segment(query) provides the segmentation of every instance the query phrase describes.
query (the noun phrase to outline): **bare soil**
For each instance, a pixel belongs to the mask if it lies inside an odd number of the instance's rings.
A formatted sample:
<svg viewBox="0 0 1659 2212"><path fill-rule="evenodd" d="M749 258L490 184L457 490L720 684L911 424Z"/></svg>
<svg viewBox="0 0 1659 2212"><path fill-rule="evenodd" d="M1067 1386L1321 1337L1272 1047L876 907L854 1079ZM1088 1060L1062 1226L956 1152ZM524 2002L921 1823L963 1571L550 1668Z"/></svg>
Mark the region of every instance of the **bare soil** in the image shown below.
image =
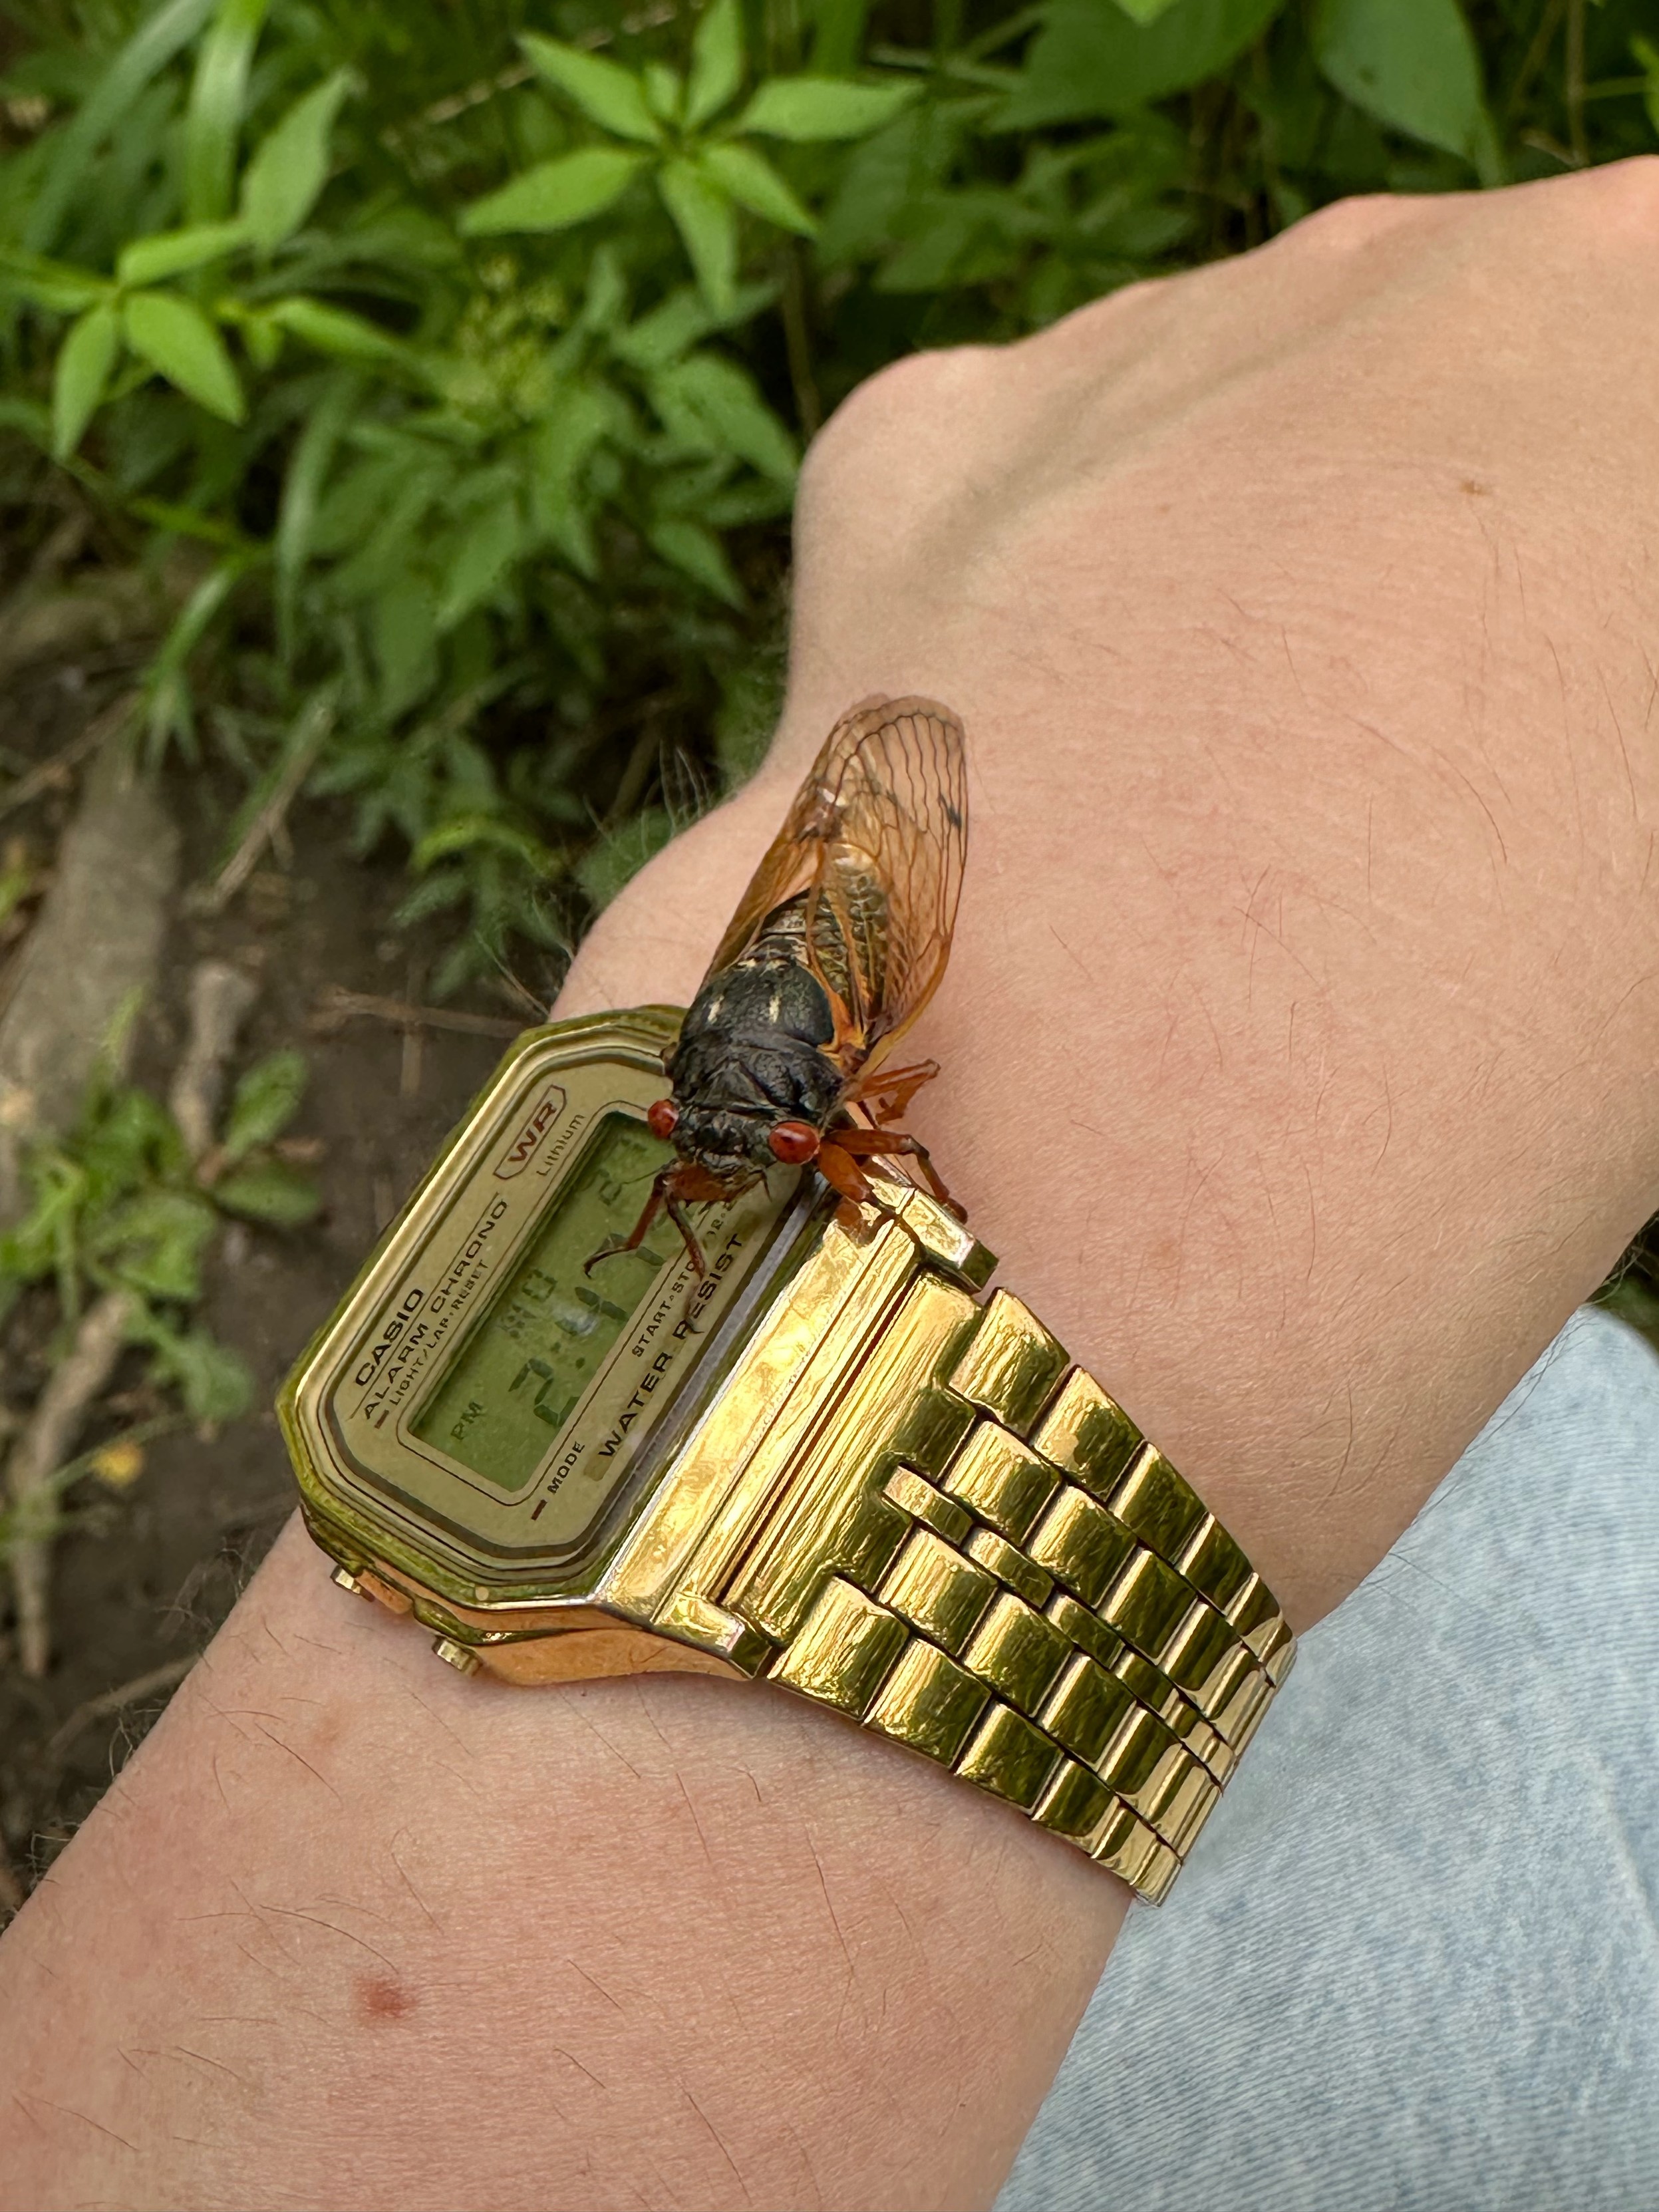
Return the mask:
<svg viewBox="0 0 1659 2212"><path fill-rule="evenodd" d="M239 1065L280 1046L300 1046L312 1069L307 1098L292 1134L313 1142L325 1207L319 1219L292 1232L233 1225L216 1242L201 1321L248 1361L258 1380L254 1411L214 1437L183 1432L152 1443L138 1481L119 1494L88 1480L69 1497L76 1525L57 1545L53 1594L54 1664L44 1681L25 1680L0 1636L0 1826L18 1886L29 1887L84 1818L165 1704L176 1673L205 1644L293 1507L293 1483L270 1401L279 1382L500 1056L506 1040L356 1017L330 1035L316 1017L331 987L417 1004L441 945L436 934L395 931L390 917L408 882L392 860L366 862L351 855L342 811L301 804L289 820L293 849L287 866L267 858L229 909L214 917L191 911L189 896L222 857L223 825L240 793L205 771L174 770L165 786L185 839L184 890L172 919L160 988L143 1016L135 1075L161 1096L185 1039L185 993L194 964L210 955L240 964L259 982ZM50 758L71 741L100 695L74 670L58 670L12 689L3 735L9 771ZM48 1301L20 1309L0 1340L0 1401L26 1408L44 1376ZM49 855L75 799L72 772L36 805L6 821L2 835L22 834L41 857ZM446 1006L505 1022L532 1018L507 986L476 987ZM137 1358L122 1369L88 1441L123 1425L142 1389Z"/></svg>

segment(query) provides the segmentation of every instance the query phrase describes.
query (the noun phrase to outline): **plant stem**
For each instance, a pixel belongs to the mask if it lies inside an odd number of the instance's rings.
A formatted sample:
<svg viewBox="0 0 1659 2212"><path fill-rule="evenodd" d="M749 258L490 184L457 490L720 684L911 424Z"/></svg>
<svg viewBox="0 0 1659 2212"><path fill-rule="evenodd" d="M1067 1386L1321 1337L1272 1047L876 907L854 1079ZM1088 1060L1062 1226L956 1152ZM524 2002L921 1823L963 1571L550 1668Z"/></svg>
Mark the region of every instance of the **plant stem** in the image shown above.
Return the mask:
<svg viewBox="0 0 1659 2212"><path fill-rule="evenodd" d="M816 434L823 422L823 406L814 373L806 313L805 284L801 249L793 241L785 248L781 304L790 374L797 414L804 437L809 441Z"/></svg>
<svg viewBox="0 0 1659 2212"><path fill-rule="evenodd" d="M1565 0L1547 0L1541 11L1534 34L1510 85L1504 104L1506 112L1516 115L1528 89L1541 68L1565 10Z"/></svg>
<svg viewBox="0 0 1659 2212"><path fill-rule="evenodd" d="M1576 166L1587 166L1588 152L1584 125L1584 0L1568 0L1565 44L1565 95L1569 141Z"/></svg>
<svg viewBox="0 0 1659 2212"><path fill-rule="evenodd" d="M50 1659L50 1613L51 1534L29 1532L30 1517L45 1513L58 1474L70 1455L90 1406L107 1383L122 1352L133 1301L131 1292L121 1290L105 1292L82 1318L69 1352L56 1366L9 1458L9 1490L23 1528L12 1547L11 1565L17 1607L20 1658L24 1674L37 1678L45 1674Z"/></svg>

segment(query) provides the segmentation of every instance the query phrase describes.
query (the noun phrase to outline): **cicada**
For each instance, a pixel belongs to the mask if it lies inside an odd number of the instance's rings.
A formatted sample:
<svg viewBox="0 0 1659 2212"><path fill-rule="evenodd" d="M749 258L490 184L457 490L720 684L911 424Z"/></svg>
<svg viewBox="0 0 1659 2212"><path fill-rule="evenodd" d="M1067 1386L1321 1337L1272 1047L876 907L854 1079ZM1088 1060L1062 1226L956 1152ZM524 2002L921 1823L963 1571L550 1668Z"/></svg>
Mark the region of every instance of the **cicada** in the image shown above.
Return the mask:
<svg viewBox="0 0 1659 2212"><path fill-rule="evenodd" d="M587 1264L637 1248L665 1208L700 1278L705 1263L685 1207L736 1197L777 1165L812 1166L842 1197L841 1215L850 1225L863 1204L881 1201L863 1163L882 1158L911 1158L932 1191L948 1204L948 1194L916 1138L893 1126L939 1066L930 1060L894 1068L878 1065L932 998L947 963L965 861L967 813L963 727L951 709L923 697L872 697L848 710L831 732L733 915L664 1063L671 1092L649 1109L648 1125L678 1155L657 1176L632 1234L600 1249Z"/></svg>

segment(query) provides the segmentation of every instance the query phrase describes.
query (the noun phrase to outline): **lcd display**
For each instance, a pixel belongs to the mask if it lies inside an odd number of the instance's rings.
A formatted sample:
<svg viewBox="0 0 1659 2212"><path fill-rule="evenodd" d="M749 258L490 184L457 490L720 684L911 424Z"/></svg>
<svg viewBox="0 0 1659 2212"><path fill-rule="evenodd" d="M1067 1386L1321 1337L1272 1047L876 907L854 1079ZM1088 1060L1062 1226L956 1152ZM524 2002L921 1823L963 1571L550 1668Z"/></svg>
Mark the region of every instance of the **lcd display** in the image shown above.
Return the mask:
<svg viewBox="0 0 1659 2212"><path fill-rule="evenodd" d="M410 1427L413 1434L501 1488L519 1492L530 1483L678 1242L671 1227L653 1233L636 1253L612 1258L586 1277L584 1261L611 1238L629 1233L647 1200L652 1179L673 1155L638 1119L614 1110L603 1117L580 1162Z"/></svg>

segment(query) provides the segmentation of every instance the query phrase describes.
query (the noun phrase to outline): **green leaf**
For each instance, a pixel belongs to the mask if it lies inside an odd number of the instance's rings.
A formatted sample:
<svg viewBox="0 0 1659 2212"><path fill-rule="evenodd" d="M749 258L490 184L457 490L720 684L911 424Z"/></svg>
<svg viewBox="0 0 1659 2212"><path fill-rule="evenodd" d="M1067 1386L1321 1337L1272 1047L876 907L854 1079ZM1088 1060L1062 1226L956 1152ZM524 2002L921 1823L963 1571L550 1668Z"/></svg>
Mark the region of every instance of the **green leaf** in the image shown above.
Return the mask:
<svg viewBox="0 0 1659 2212"><path fill-rule="evenodd" d="M123 285L147 285L201 266L222 257L246 241L248 234L245 224L238 220L203 224L149 235L125 246L117 259L116 276Z"/></svg>
<svg viewBox="0 0 1659 2212"><path fill-rule="evenodd" d="M1144 27L1133 23L1119 8L1098 0L1053 0L1042 29L1032 44L1020 80L994 119L998 130L1023 129L1085 116L1118 116L1198 84L1222 71L1261 34L1284 5L1284 0L1177 0Z"/></svg>
<svg viewBox="0 0 1659 2212"><path fill-rule="evenodd" d="M1116 0L1116 3L1131 20L1143 27L1153 22L1174 3L1174 0Z"/></svg>
<svg viewBox="0 0 1659 2212"><path fill-rule="evenodd" d="M182 1331L169 1328L157 1315L143 1316L131 1334L149 1347L157 1379L178 1389L187 1413L195 1420L221 1422L234 1420L247 1411L253 1399L252 1377L240 1355L202 1329Z"/></svg>
<svg viewBox="0 0 1659 2212"><path fill-rule="evenodd" d="M410 347L362 317L303 295L294 295L274 301L268 311L270 320L319 350L349 362L399 364L414 372L419 366Z"/></svg>
<svg viewBox="0 0 1659 2212"><path fill-rule="evenodd" d="M88 423L102 398L120 345L120 319L113 304L103 303L87 311L72 327L59 351L54 374L52 400L53 452L59 459L65 459L76 450Z"/></svg>
<svg viewBox="0 0 1659 2212"><path fill-rule="evenodd" d="M19 299L55 312L73 313L113 296L114 288L108 280L94 273L0 245L0 296Z"/></svg>
<svg viewBox="0 0 1659 2212"><path fill-rule="evenodd" d="M240 323L242 343L252 364L264 374L275 368L281 356L283 340L283 332L267 315L254 310L245 311Z"/></svg>
<svg viewBox="0 0 1659 2212"><path fill-rule="evenodd" d="M904 242L876 277L878 289L884 292L915 292L949 289L1010 266L1023 240L1041 239L1045 228L1042 218L1006 191L971 186L957 191L915 195L907 212Z"/></svg>
<svg viewBox="0 0 1659 2212"><path fill-rule="evenodd" d="M643 70L641 81L647 106L652 114L666 125L678 128L682 119L681 112L685 90L684 82L678 72L664 64L650 62Z"/></svg>
<svg viewBox="0 0 1659 2212"><path fill-rule="evenodd" d="M309 1073L304 1054L291 1048L271 1052L246 1070L236 1085L224 1127L222 1147L228 1161L234 1164L257 1146L269 1145L290 1124L302 1101Z"/></svg>
<svg viewBox="0 0 1659 2212"><path fill-rule="evenodd" d="M785 657L777 644L769 641L748 653L722 680L720 704L714 718L713 732L723 789L729 795L758 770L781 720L785 684Z"/></svg>
<svg viewBox="0 0 1659 2212"><path fill-rule="evenodd" d="M432 690L438 678L436 604L432 586L424 577L412 574L386 581L370 600L368 612L371 641L380 676L379 702L381 714L390 724Z"/></svg>
<svg viewBox="0 0 1659 2212"><path fill-rule="evenodd" d="M471 204L462 211L459 228L465 235L486 235L514 231L546 232L585 222L614 204L638 173L647 157L620 149L589 148L535 166L496 191Z"/></svg>
<svg viewBox="0 0 1659 2212"><path fill-rule="evenodd" d="M185 1193L162 1189L144 1192L117 1208L88 1245L93 1255L121 1283L148 1296L179 1304L190 1304L201 1296L200 1261L215 1231L214 1211L205 1200Z"/></svg>
<svg viewBox="0 0 1659 2212"><path fill-rule="evenodd" d="M650 113L641 83L634 75L614 62L539 34L526 33L519 42L540 78L571 100L589 118L617 136L653 146L661 142L662 131Z"/></svg>
<svg viewBox="0 0 1659 2212"><path fill-rule="evenodd" d="M776 298L776 287L766 284L739 285L728 310L715 314L694 284L678 287L634 325L611 337L611 349L617 357L641 369L652 370L679 357L714 331L751 322Z"/></svg>
<svg viewBox="0 0 1659 2212"><path fill-rule="evenodd" d="M1314 52L1322 72L1338 91L1384 124L1434 146L1473 159L1480 143L1486 118L1478 52L1457 0L1320 0L1310 30Z"/></svg>
<svg viewBox="0 0 1659 2212"><path fill-rule="evenodd" d="M1659 47L1648 39L1638 35L1631 40L1631 52L1644 76L1644 102L1649 120L1656 132L1659 134Z"/></svg>
<svg viewBox="0 0 1659 2212"><path fill-rule="evenodd" d="M86 1173L86 1203L89 1217L102 1214L114 1201L160 1178L178 1173L186 1164L183 1141L165 1108L147 1093L123 1085L106 1091L96 1078L70 1141Z"/></svg>
<svg viewBox="0 0 1659 2212"><path fill-rule="evenodd" d="M916 198L942 181L950 170L954 148L939 128L940 112L913 109L849 152L838 165L839 179L818 226L817 258L824 267L875 254L895 242Z"/></svg>
<svg viewBox="0 0 1659 2212"><path fill-rule="evenodd" d="M341 437L362 397L363 384L361 375L350 367L331 370L320 402L313 406L291 454L284 477L275 540L278 623L286 652L294 645L295 599L299 580L310 556L321 495Z"/></svg>
<svg viewBox="0 0 1659 2212"><path fill-rule="evenodd" d="M321 1194L314 1182L283 1160L270 1158L250 1162L232 1170L213 1185L213 1199L222 1210L270 1225L291 1228L313 1219L321 1208Z"/></svg>
<svg viewBox="0 0 1659 2212"><path fill-rule="evenodd" d="M330 588L343 600L371 597L392 578L406 578L410 550L423 544L427 514L434 501L445 496L459 472L456 464L429 450L422 455L417 441L410 440L404 465L388 475L375 471L376 503L369 514L359 516L350 540L342 543L337 537L340 508L334 510L331 550L346 551L347 556L331 572Z"/></svg>
<svg viewBox="0 0 1659 2212"><path fill-rule="evenodd" d="M532 446L535 468L531 484L532 513L537 528L552 540L580 574L596 574L598 564L588 511L580 494L584 466L608 430L615 428L620 410L613 396L590 385L577 385L562 392L553 411L537 429Z"/></svg>
<svg viewBox="0 0 1659 2212"><path fill-rule="evenodd" d="M191 224L214 223L228 213L237 145L253 52L270 0L220 0L213 24L202 45L191 86L185 131L185 213Z"/></svg>
<svg viewBox="0 0 1659 2212"><path fill-rule="evenodd" d="M181 664L194 649L249 564L249 555L237 554L221 560L195 588L173 626L152 667L163 668L174 662Z"/></svg>
<svg viewBox="0 0 1659 2212"><path fill-rule="evenodd" d="M418 872L442 859L484 848L517 860L538 874L551 874L558 866L557 857L530 833L496 816L474 812L449 817L420 841L411 857L410 866Z"/></svg>
<svg viewBox="0 0 1659 2212"><path fill-rule="evenodd" d="M340 106L352 85L351 72L341 69L295 103L262 142L247 165L241 186L240 206L250 239L262 252L270 252L301 227L327 181L331 133Z"/></svg>
<svg viewBox="0 0 1659 2212"><path fill-rule="evenodd" d="M665 163L656 178L660 196L681 237L705 298L715 313L724 313L735 295L738 255L737 222L731 201L709 176L690 161L681 159Z"/></svg>
<svg viewBox="0 0 1659 2212"><path fill-rule="evenodd" d="M627 281L616 248L608 241L601 241L590 255L580 325L586 330L609 333L620 324L628 305Z"/></svg>
<svg viewBox="0 0 1659 2212"><path fill-rule="evenodd" d="M76 1221L88 1183L85 1172L49 1141L28 1147L23 1157L24 1175L30 1201L27 1211L11 1230L0 1236L0 1278L9 1284L37 1280L58 1270L72 1277Z"/></svg>
<svg viewBox="0 0 1659 2212"><path fill-rule="evenodd" d="M124 316L126 340L135 352L176 387L212 413L233 423L244 419L245 404L239 380L218 332L196 306L167 292L139 292L126 300Z"/></svg>
<svg viewBox="0 0 1659 2212"><path fill-rule="evenodd" d="M782 228L809 237L817 230L814 219L776 170L755 149L736 143L722 142L708 145L699 153L698 166L736 203Z"/></svg>
<svg viewBox="0 0 1659 2212"><path fill-rule="evenodd" d="M852 75L863 52L871 0L817 0L811 65L813 74L830 76Z"/></svg>
<svg viewBox="0 0 1659 2212"><path fill-rule="evenodd" d="M46 452L50 450L50 416L47 409L35 403L14 397L0 396L0 428L12 429L28 438Z"/></svg>
<svg viewBox="0 0 1659 2212"><path fill-rule="evenodd" d="M220 560L200 582L173 623L143 678L148 699L147 722L152 754L158 752L171 734L188 739L191 726L191 707L186 673L190 658L254 557L243 550Z"/></svg>
<svg viewBox="0 0 1659 2212"><path fill-rule="evenodd" d="M714 0L699 23L693 40L690 72L686 99L685 122L694 131L721 111L734 98L741 84L744 59L743 23L739 0Z"/></svg>
<svg viewBox="0 0 1659 2212"><path fill-rule="evenodd" d="M799 142L847 140L860 137L890 122L899 111L919 96L920 87L910 83L872 85L805 76L774 78L763 84L737 121L736 130Z"/></svg>
<svg viewBox="0 0 1659 2212"><path fill-rule="evenodd" d="M85 185L99 146L161 70L194 36L213 10L215 0L167 0L167 3L141 22L53 143L23 232L23 246L38 253L51 248L75 193Z"/></svg>
<svg viewBox="0 0 1659 2212"><path fill-rule="evenodd" d="M798 465L796 447L781 422L765 404L751 378L735 364L712 354L698 354L661 372L652 384L653 402L672 428L678 416L688 412L706 434L714 450L735 453L761 472L785 484L793 483Z"/></svg>
<svg viewBox="0 0 1659 2212"><path fill-rule="evenodd" d="M509 492L484 508L466 530L445 574L445 587L435 619L440 632L450 629L491 595L520 552L523 533L517 494Z"/></svg>
<svg viewBox="0 0 1659 2212"><path fill-rule="evenodd" d="M256 823L282 804L284 793L290 794L302 788L337 725L341 681L338 677L318 686L301 700L275 745L269 750L260 774L250 783L241 803L222 825L221 856L227 860L236 851Z"/></svg>
<svg viewBox="0 0 1659 2212"><path fill-rule="evenodd" d="M718 535L701 524L671 516L653 523L647 531L648 542L669 564L729 605L741 607L745 602L742 587L731 567Z"/></svg>

